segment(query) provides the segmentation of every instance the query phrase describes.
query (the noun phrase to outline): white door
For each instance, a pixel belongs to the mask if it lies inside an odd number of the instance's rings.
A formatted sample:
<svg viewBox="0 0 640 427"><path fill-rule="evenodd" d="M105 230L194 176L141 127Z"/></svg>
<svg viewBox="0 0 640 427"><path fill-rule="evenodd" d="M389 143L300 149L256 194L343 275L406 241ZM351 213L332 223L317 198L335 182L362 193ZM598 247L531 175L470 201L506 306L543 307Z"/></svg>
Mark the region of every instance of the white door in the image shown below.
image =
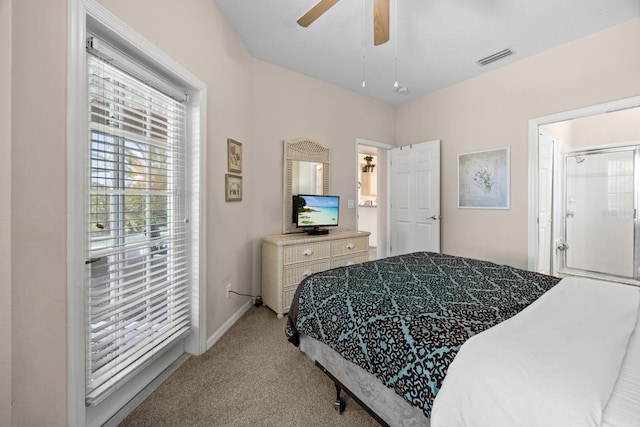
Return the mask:
<svg viewBox="0 0 640 427"><path fill-rule="evenodd" d="M544 274L551 274L552 211L553 179L554 141L552 137L543 133L539 133L538 156L539 163L538 186L538 217L537 221L538 231L538 248L537 271Z"/></svg>
<svg viewBox="0 0 640 427"><path fill-rule="evenodd" d="M390 255L397 255L420 251L440 252L440 140L436 140L413 145L395 148L391 151L390 188Z"/></svg>

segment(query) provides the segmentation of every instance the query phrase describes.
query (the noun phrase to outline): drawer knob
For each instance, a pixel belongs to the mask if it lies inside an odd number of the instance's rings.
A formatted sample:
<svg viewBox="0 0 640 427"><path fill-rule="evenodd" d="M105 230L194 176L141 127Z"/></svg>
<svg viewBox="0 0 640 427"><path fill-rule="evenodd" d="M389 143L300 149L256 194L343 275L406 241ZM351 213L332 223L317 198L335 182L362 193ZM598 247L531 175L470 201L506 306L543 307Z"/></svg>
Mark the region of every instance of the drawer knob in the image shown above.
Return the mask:
<svg viewBox="0 0 640 427"><path fill-rule="evenodd" d="M354 247L353 243L348 243L346 247L346 248L350 250L354 248Z"/></svg>
<svg viewBox="0 0 640 427"><path fill-rule="evenodd" d="M303 256L309 256L313 254L313 251L312 250L307 248L303 252Z"/></svg>
<svg viewBox="0 0 640 427"><path fill-rule="evenodd" d="M311 276L311 271L307 270L302 273L302 277L305 278L309 276L310 274Z"/></svg>
<svg viewBox="0 0 640 427"><path fill-rule="evenodd" d="M346 265L349 266L353 265L355 263L352 261L348 261Z"/></svg>

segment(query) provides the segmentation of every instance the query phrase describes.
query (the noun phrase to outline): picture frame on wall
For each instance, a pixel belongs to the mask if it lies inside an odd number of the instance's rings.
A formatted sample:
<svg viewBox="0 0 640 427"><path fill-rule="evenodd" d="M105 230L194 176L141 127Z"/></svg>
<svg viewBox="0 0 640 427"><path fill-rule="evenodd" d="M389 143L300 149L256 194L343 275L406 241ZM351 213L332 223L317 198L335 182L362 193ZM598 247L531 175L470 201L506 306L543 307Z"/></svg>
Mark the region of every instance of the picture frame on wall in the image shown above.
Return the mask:
<svg viewBox="0 0 640 427"><path fill-rule="evenodd" d="M230 174L225 174L225 201L242 201L242 176Z"/></svg>
<svg viewBox="0 0 640 427"><path fill-rule="evenodd" d="M229 138L227 141L228 148L227 152L228 156L228 171L234 173L242 173L242 164L243 160L242 149L242 143Z"/></svg>
<svg viewBox="0 0 640 427"><path fill-rule="evenodd" d="M491 209L506 210L510 209L510 147L500 148L461 154L458 155L458 208L473 209Z"/></svg>

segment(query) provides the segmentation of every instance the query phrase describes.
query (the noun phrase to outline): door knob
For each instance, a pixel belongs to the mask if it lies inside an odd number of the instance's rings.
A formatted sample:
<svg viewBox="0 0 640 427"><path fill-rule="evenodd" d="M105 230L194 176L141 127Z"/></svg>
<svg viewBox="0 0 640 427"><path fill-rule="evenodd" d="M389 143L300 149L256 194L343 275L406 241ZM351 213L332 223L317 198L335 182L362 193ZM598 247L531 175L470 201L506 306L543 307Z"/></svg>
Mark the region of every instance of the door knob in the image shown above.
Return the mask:
<svg viewBox="0 0 640 427"><path fill-rule="evenodd" d="M569 249L569 245L562 239L558 239L556 243L556 248L561 251L565 251Z"/></svg>
<svg viewBox="0 0 640 427"><path fill-rule="evenodd" d="M427 219L438 220L442 217L440 215L436 216L437 215L432 215L432 216L427 218Z"/></svg>

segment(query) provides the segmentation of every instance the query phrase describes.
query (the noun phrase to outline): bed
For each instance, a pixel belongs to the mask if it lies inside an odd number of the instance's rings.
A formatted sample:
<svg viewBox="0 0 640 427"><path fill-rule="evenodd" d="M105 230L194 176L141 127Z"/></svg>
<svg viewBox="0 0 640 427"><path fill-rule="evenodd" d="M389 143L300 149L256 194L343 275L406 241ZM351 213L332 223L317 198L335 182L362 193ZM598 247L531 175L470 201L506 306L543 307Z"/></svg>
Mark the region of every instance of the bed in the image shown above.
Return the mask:
<svg viewBox="0 0 640 427"><path fill-rule="evenodd" d="M547 358L577 368L566 377L553 377L564 382L594 371L594 365L607 374L586 376L596 378L585 389L584 401L574 407L577 412L589 404L591 425L620 426L640 425L640 369L636 329L640 302L640 291L635 287L598 282L567 280L479 260L434 253L418 252L325 271L305 279L298 288L287 320L287 336L336 383L336 408L343 411L345 401L339 396L343 390L364 406L382 425L472 426L474 419L493 418L511 392L509 387L516 387L519 401L528 400L527 393L553 397L544 391L545 383L526 389L530 378L515 385L509 383L516 371L547 372L548 366L536 367L538 356L532 361L515 352L515 364L509 367L503 359L498 364L494 353L483 354L488 348L508 355L511 348L523 349L525 356L541 351ZM589 310L577 308L576 303L587 309L591 303L598 314L598 348L605 348L588 359L570 352L565 358L553 356L553 351L565 352L556 342L566 338L570 349L580 336L580 351L587 351L591 336L580 332L580 323L593 318ZM583 317L566 315L566 331L559 330L555 340L548 341L544 330L555 329L553 320L557 313L581 312ZM611 293L616 294L609 311L601 311L602 303ZM529 419L540 412L540 406L531 405L531 412L518 412ZM530 336L522 333L527 324L539 325ZM487 361L476 376L473 366L480 359ZM504 425L516 425L506 412ZM587 299L575 297L593 288ZM610 347L615 349L615 357L607 357ZM487 397L480 405L477 394ZM532 343L532 348L524 347L521 342ZM505 380L494 372L505 372ZM576 358L586 363L569 363ZM524 367L517 364L526 358Z"/></svg>

